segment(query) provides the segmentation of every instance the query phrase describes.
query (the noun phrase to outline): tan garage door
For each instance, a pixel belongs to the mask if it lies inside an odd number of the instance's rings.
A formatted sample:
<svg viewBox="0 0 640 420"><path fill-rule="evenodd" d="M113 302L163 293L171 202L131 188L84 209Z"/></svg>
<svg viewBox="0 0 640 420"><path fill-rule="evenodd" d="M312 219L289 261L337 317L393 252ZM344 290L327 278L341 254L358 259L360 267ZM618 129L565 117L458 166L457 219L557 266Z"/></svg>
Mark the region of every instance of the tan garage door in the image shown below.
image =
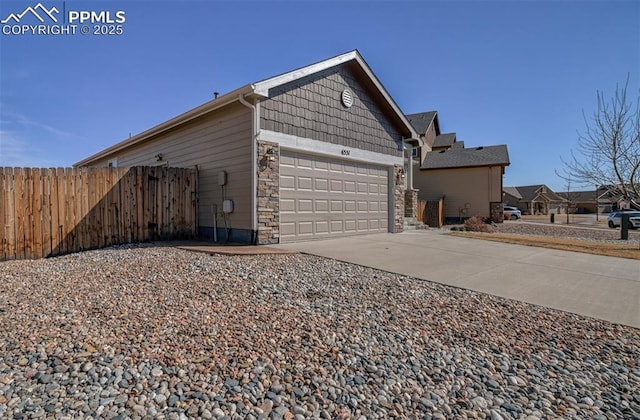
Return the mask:
<svg viewBox="0 0 640 420"><path fill-rule="evenodd" d="M381 166L359 163L283 150L280 159L280 232L281 242L288 242L378 232L388 232L388 168Z"/></svg>

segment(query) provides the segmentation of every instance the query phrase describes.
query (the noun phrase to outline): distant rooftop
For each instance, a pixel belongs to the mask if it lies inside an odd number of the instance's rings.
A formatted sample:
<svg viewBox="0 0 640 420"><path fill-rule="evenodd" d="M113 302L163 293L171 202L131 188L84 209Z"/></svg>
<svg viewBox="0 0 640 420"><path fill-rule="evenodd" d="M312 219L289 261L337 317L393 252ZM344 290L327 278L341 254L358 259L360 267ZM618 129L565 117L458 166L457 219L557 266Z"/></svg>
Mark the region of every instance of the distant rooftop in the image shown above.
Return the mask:
<svg viewBox="0 0 640 420"><path fill-rule="evenodd" d="M516 187L504 187L503 190L506 193L518 199L522 199L522 196Z"/></svg>
<svg viewBox="0 0 640 420"><path fill-rule="evenodd" d="M547 186L543 184L536 184L538 185L521 186L513 187L517 189L521 196L523 201L530 201L534 200L538 196L542 195L546 196L549 200L556 201L565 201L565 199L556 193Z"/></svg>
<svg viewBox="0 0 640 420"><path fill-rule="evenodd" d="M436 136L432 147L433 148L434 148L452 147L453 145L456 141L456 133L446 133Z"/></svg>
<svg viewBox="0 0 640 420"><path fill-rule="evenodd" d="M495 146L489 146L473 148L459 148L437 151L433 151L426 154L425 159L421 168L425 170L432 169L458 168L467 167L494 166L507 166L510 164L507 145L497 145Z"/></svg>
<svg viewBox="0 0 640 420"><path fill-rule="evenodd" d="M430 112L425 112L406 115L407 119L418 133L419 134L424 134L432 122L436 117L438 111L428 111Z"/></svg>

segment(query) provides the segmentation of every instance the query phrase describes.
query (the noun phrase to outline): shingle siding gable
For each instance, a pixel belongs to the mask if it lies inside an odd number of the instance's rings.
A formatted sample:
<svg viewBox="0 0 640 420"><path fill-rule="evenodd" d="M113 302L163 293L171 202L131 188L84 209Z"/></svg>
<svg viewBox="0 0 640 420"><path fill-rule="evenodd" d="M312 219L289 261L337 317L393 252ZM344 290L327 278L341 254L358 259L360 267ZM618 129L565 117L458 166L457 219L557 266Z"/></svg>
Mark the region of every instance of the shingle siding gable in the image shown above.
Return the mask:
<svg viewBox="0 0 640 420"><path fill-rule="evenodd" d="M402 136L351 72L344 66L339 66L273 89L269 92L270 98L261 102L261 128L286 134L318 140L351 148L358 148L369 151L398 156L403 155L399 148L402 140ZM341 93L346 87L353 93L354 103L349 109L341 104Z"/></svg>

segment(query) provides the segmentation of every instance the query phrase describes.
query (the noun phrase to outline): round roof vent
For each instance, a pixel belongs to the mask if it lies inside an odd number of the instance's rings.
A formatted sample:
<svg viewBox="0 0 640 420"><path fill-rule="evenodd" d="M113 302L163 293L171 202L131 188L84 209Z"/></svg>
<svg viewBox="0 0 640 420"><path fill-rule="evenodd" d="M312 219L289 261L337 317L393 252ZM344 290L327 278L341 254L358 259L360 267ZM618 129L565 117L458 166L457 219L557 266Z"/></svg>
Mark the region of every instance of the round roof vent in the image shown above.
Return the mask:
<svg viewBox="0 0 640 420"><path fill-rule="evenodd" d="M341 94L341 101L343 105L347 108L349 108L353 105L353 101L354 101L352 92L348 89L344 89Z"/></svg>

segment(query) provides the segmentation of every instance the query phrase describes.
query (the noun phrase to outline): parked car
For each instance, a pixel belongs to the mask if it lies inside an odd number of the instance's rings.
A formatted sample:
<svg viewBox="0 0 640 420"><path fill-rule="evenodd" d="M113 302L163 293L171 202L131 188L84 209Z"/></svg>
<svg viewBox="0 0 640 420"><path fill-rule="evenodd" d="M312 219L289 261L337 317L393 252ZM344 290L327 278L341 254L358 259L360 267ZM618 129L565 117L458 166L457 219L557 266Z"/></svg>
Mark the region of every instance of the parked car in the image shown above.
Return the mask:
<svg viewBox="0 0 640 420"><path fill-rule="evenodd" d="M616 211L609 214L608 220L608 226L611 228L619 227L621 225L622 213L629 215L629 228L640 228L640 211Z"/></svg>
<svg viewBox="0 0 640 420"><path fill-rule="evenodd" d="M507 220L515 220L520 219L522 215L520 210L518 208L510 206L504 206L504 219Z"/></svg>

